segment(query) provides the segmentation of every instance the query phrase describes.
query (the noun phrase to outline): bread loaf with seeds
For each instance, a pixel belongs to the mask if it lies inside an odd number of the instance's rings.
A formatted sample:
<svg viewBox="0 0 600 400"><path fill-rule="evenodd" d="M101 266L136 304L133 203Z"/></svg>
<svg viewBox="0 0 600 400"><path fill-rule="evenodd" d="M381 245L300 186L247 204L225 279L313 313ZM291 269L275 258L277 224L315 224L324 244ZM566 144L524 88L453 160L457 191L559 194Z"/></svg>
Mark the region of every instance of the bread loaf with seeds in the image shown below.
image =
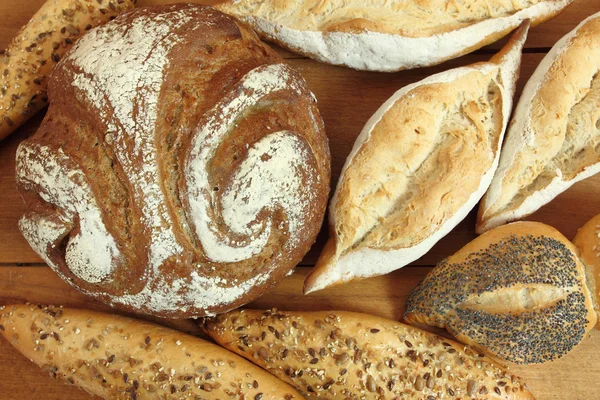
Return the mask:
<svg viewBox="0 0 600 400"><path fill-rule="evenodd" d="M47 90L48 79L54 67L77 39L93 28L107 22L123 12L133 8L137 0L47 0L32 18L17 34L4 52L1 68L0 81L0 140L6 137L34 114L47 105Z"/></svg>
<svg viewBox="0 0 600 400"><path fill-rule="evenodd" d="M210 342L156 325L119 316L83 310L29 305L0 306L0 333L20 352L54 377L79 387L90 393L108 399L255 399L290 400L303 398L296 390L240 357Z"/></svg>
<svg viewBox="0 0 600 400"><path fill-rule="evenodd" d="M559 40L542 60L525 86L515 110L508 129L498 168L488 190L479 207L476 230L480 233L506 223L521 219L531 214L576 183L600 172L600 77L598 73L600 66L600 53L595 50L600 47L600 12L584 20L572 31Z"/></svg>
<svg viewBox="0 0 600 400"><path fill-rule="evenodd" d="M345 282L384 274L403 267L421 257L460 222L478 202L487 189L498 163L504 132L508 123L521 59L521 50L525 42L529 25L526 21L514 34L506 46L489 61L442 72L402 88L383 104L365 125L343 167L329 210L329 239L312 272L305 280L304 289L307 293Z"/></svg>
<svg viewBox="0 0 600 400"><path fill-rule="evenodd" d="M557 359L565 355L577 346L596 323L597 318L584 265L579 258L577 248L555 229L544 224L535 222L518 222L494 229L478 237L453 255L439 263L411 293L407 301L404 318L407 322L425 324L446 329L460 341L488 353L509 361L522 364L536 364Z"/></svg>
<svg viewBox="0 0 600 400"><path fill-rule="evenodd" d="M323 62L364 70L388 72L434 65L478 49L501 38L519 26L524 20L529 19L535 25L551 18L567 7L574 0L461 0L457 1L437 0L228 0L216 6L223 11L233 15L250 25L264 37L286 48Z"/></svg>
<svg viewBox="0 0 600 400"><path fill-rule="evenodd" d="M83 292L109 304L135 312L176 318L203 316L228 311L254 299L285 277L301 260L314 241L323 221L329 191L330 157L324 125L313 96L302 77L246 27L212 7L188 4L137 8L92 31L79 40L53 73L49 86L50 108L38 132L20 144L17 153L17 183L28 208L18 226L31 246L61 278Z"/></svg>
<svg viewBox="0 0 600 400"><path fill-rule="evenodd" d="M592 292L592 298L597 315L600 315L600 225L600 214L594 217L578 230L577 234L573 240L573 244L579 249L581 261L586 265L586 277L589 287ZM596 323L596 327L600 330L600 324Z"/></svg>
<svg viewBox="0 0 600 400"><path fill-rule="evenodd" d="M375 316L341 311L323 312L295 312L244 310L238 310L202 321L202 325L207 334L220 344L241 355L294 386L308 398L329 399L429 399L452 398L522 399L533 398L520 379L513 375L503 366L469 347L407 325Z"/></svg>

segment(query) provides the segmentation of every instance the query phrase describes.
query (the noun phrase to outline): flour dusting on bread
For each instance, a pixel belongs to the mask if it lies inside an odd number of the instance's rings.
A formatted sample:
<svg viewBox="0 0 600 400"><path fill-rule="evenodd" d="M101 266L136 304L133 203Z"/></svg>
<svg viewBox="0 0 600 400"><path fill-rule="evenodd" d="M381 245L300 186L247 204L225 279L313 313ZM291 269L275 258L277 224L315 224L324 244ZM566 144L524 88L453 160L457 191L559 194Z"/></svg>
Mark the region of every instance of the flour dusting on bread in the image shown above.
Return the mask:
<svg viewBox="0 0 600 400"><path fill-rule="evenodd" d="M252 70L244 77L235 91L230 93L210 111L208 120L195 134L185 169L191 218L206 255L214 262L233 262L248 259L257 254L265 247L270 235L271 221L254 223L260 211L266 208L275 209L281 206L288 215L290 223L288 230L291 239L286 246L294 245L298 240L298 231L295 220L300 220L310 205L311 193L318 183L314 172L308 171L308 180L299 175L300 167L310 155L303 146L301 141L286 133L284 138L277 139L283 132L271 133L254 145L234 178L236 185L228 187L223 197L223 211L226 224L233 232L250 237L245 241L232 239L229 232L218 232L214 222L217 197L210 182L207 167L216 149L244 113L274 93L289 90L298 95L305 89L291 79L292 70L283 64L274 64ZM277 146L273 141L278 141L282 146ZM297 193L293 197L288 193Z"/></svg>
<svg viewBox="0 0 600 400"><path fill-rule="evenodd" d="M107 231L102 219L101 212L90 189L85 176L82 171L70 168L69 158L62 151L35 144L23 144L18 148L17 161L17 180L22 186L39 189L40 198L62 210L58 216L46 216L35 213L25 215L19 222L20 229L33 248L40 254L46 254L49 246L55 247L71 228L77 215L80 226L79 232L69 242L66 248L65 258L72 272L80 278L92 283L100 282L110 274L114 267L114 261L120 258L120 253L112 235ZM49 265L56 268L56 261L44 256Z"/></svg>
<svg viewBox="0 0 600 400"><path fill-rule="evenodd" d="M298 73L286 65L247 28L211 7L182 4L138 9L86 34L58 66L50 83L51 105L39 132L21 145L18 157L21 189L33 211L24 216L21 229L34 248L67 283L114 306L164 316L201 316L232 309L256 297L287 274L301 260L316 238L326 207L330 171L327 141L315 99ZM47 186L61 196L49 198Z"/></svg>
<svg viewBox="0 0 600 400"><path fill-rule="evenodd" d="M94 30L79 40L68 58L82 71L74 76L73 84L83 91L84 98L97 110L107 127L107 134L112 135L116 155L125 172L131 179L132 189L143 202L142 206L144 222L150 229L152 238L149 251L150 265L156 271L165 259L182 250L170 226L174 223L166 210L165 200L160 183L161 177L158 169L155 127L157 116L157 105L165 69L169 62L168 53L181 38L175 30L189 21L192 16L184 11L176 11L157 16L136 18L130 27L111 24L104 28ZM141 169L135 164L142 159L144 164ZM112 115L106 115L104 110L110 110Z"/></svg>

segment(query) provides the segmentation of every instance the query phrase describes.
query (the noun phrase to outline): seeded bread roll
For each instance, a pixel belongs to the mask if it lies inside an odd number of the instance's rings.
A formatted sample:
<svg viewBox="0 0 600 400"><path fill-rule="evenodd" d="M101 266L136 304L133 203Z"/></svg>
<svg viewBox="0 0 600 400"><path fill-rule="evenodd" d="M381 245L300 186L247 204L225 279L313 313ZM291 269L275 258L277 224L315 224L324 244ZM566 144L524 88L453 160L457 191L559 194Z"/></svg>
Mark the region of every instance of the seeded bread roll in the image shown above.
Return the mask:
<svg viewBox="0 0 600 400"><path fill-rule="evenodd" d="M56 64L78 38L91 29L109 21L121 13L134 7L136 0L48 0L24 27L20 30L4 52L0 78L0 140L6 137L33 115L47 105L47 95L46 90L49 76Z"/></svg>
<svg viewBox="0 0 600 400"><path fill-rule="evenodd" d="M473 51L499 39L518 27L527 18L535 25L551 18L567 7L574 0L461 0L457 1L437 0L228 0L216 6L249 24L264 37L286 48L323 62L364 70L388 72L434 65Z"/></svg>
<svg viewBox="0 0 600 400"><path fill-rule="evenodd" d="M0 333L20 352L55 377L80 387L89 393L108 399L260 399L287 400L303 398L293 388L238 356L207 341L156 325L119 316L83 310L25 305L0 307Z"/></svg>
<svg viewBox="0 0 600 400"><path fill-rule="evenodd" d="M38 132L20 144L16 158L17 183L28 208L18 225L30 245L60 277L81 291L111 305L130 311L175 318L211 315L231 310L257 297L284 278L299 263L314 242L323 221L330 185L330 154L322 120L315 99L303 78L249 29L212 7L184 4L137 8L83 36L53 72L49 86L50 108Z"/></svg>
<svg viewBox="0 0 600 400"><path fill-rule="evenodd" d="M480 205L476 229L480 233L503 224L524 218L551 201L574 184L595 174L600 171L600 77L598 73L600 66L600 52L596 51L600 46L600 11L586 19L577 27L558 41L543 59L525 86L508 129L498 168L489 188Z"/></svg>
<svg viewBox="0 0 600 400"><path fill-rule="evenodd" d="M529 24L524 22L504 48L489 61L442 72L402 88L383 104L365 125L343 167L329 210L329 239L312 272L305 280L304 291L308 293L353 280L382 275L405 266L424 255L459 223L479 201L487 189L497 166L505 130L509 120L516 81L519 73L522 48L526 40Z"/></svg>
<svg viewBox="0 0 600 400"><path fill-rule="evenodd" d="M578 249L554 228L538 222L519 222L500 227L483 234L435 267L411 293L406 303L405 320L410 323L419 323L445 328L460 341L488 353L509 361L522 364L536 364L560 358L576 347L595 324L597 317L593 307L592 292L588 287L584 266L578 257Z"/></svg>
<svg viewBox="0 0 600 400"><path fill-rule="evenodd" d="M577 233L572 243L579 249L581 259L586 266L586 277L589 287L593 294L592 297L597 315L599 315L600 311L599 300L600 302L600 214L599 214L586 223ZM600 324L596 324L596 328L600 329Z"/></svg>
<svg viewBox="0 0 600 400"><path fill-rule="evenodd" d="M204 331L220 344L266 369L274 375L296 387L308 398L331 399L425 399L457 398L516 399L533 399L521 381L500 364L466 346L397 322L369 315L346 312L292 312L245 310L238 310L203 321Z"/></svg>

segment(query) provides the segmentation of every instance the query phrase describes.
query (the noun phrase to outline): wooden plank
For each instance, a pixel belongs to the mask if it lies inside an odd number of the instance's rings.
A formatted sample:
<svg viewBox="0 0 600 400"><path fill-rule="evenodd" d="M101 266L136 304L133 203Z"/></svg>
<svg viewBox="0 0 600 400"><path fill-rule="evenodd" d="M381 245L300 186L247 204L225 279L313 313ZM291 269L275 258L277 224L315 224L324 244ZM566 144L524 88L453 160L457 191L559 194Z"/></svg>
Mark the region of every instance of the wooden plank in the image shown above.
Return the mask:
<svg viewBox="0 0 600 400"><path fill-rule="evenodd" d="M433 73L457 66L488 59L490 53L502 45L500 41L480 51L437 67L391 74L367 73L325 65L279 49L280 54L301 71L317 98L326 124L333 156L333 183L337 178L342 165L364 123L381 104L396 90ZM17 222L24 209L20 196L14 186L14 156L18 143L34 132L42 119L41 114L7 140L0 142L0 238L0 304L26 301L59 304L108 311L108 307L88 298L61 281L48 267L17 267L17 263L41 263L41 259L32 251L17 230ZM302 283L310 268L301 268L264 296L249 305L256 308L276 307L291 310L328 310L341 309L368 313L394 319L400 319L409 292L431 268L425 267L410 267L390 274L329 289L306 296L301 295ZM597 356L600 345L600 334L595 330L580 347L563 359L543 366L512 366L513 371L525 378L537 399L593 399L598 397L594 384L600 376L600 361ZM7 342L0 340L0 399L88 399L94 398L79 390L54 381L13 349ZM600 176L579 183L528 219L550 223L571 239L579 227L600 210L595 201L600 193ZM577 0L564 13L550 22L532 29L526 45L530 52L524 58L520 88L533 71L546 49L588 15L600 11L600 0ZM4 46L45 0L23 0L18 3L0 0L0 48ZM432 265L458 249L474 237L474 213L471 213L452 233L438 243L430 253L414 264L419 265ZM172 321L141 317L190 333L200 334L193 321ZM327 235L323 231L317 243L302 264L313 265ZM140 0L139 5L174 3L178 0ZM200 3L214 3L218 0L204 0Z"/></svg>
<svg viewBox="0 0 600 400"><path fill-rule="evenodd" d="M401 318L405 301L410 291L430 269L425 267L406 268L384 276L351 283L305 296L300 296L303 279L311 269L302 267L264 296L251 303L249 307L262 309L274 307L284 310L333 310L340 309L367 313L397 320ZM595 382L600 376L600 360L597 356L597 351L600 347L600 331L593 331L579 347L562 359L540 366L522 366L512 365L511 369L527 383L537 399L589 400L597 398ZM0 271L0 304L19 303L25 301L44 303L64 304L73 307L82 307L99 310L106 310L105 306L99 304L80 294L58 278L52 271L44 267L2 267ZM52 380L49 376L24 358L5 341L0 339L0 374L3 378L0 382L1 398L19 400L43 393L42 398L49 400L68 399L92 399L86 393ZM198 332L191 321L170 321L160 320L161 323L193 333Z"/></svg>
<svg viewBox="0 0 600 400"><path fill-rule="evenodd" d="M489 54L475 54L451 61L442 66L390 74L362 72L322 64L306 59L290 59L290 63L301 72L318 99L321 112L325 122L332 155L332 191L343 164L364 124L386 99L401 87L443 70L489 59ZM20 129L15 135L0 143L0 192L3 196L0 206L0 263L42 263L41 259L34 253L18 231L17 223L24 210L23 202L15 188L14 159L17 146L26 137L35 132L41 120L39 115ZM550 224L571 238L586 221L600 211L594 200L600 196L600 176L596 176L576 185L530 218ZM426 255L413 264L418 265L433 265L454 252L475 237L474 230L475 210L468 217ZM541 59L542 54L524 54L522 73L518 88L520 90ZM316 244L301 265L314 265L327 236L325 227Z"/></svg>
<svg viewBox="0 0 600 400"><path fill-rule="evenodd" d="M550 47L561 37L569 31L581 21L588 16L600 10L600 0L575 0L573 4L566 9L562 14L552 20L532 29L526 45L529 48L546 48ZM18 6L15 6L15 2L7 0L0 0L0 20L3 22L0 25L0 48L5 48L18 29L26 23L46 0L22 0L18 2ZM177 0L138 0L138 7L159 4L167 4L181 2ZM202 4L214 4L219 3L219 0L196 0L190 2ZM491 45L497 48L499 45Z"/></svg>

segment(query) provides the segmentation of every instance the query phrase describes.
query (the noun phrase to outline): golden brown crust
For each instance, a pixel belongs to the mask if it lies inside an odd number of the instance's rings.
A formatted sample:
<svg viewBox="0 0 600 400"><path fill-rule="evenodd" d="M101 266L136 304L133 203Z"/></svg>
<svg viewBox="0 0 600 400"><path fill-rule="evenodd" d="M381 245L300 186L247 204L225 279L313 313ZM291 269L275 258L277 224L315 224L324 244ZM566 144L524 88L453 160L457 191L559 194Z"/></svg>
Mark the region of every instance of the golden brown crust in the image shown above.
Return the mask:
<svg viewBox="0 0 600 400"><path fill-rule="evenodd" d="M489 61L443 72L401 89L383 104L365 125L344 165L329 210L330 238L314 269L305 281L305 292L310 292L343 282L384 274L407 265L423 255L465 217L469 210L475 206L489 185L498 161L501 143L508 120L521 59L521 50L527 36L529 22L525 21L502 50Z"/></svg>
<svg viewBox="0 0 600 400"><path fill-rule="evenodd" d="M597 319L590 292L587 286L584 266L579 259L577 248L555 229L543 224L534 222L519 222L493 229L472 241L452 256L438 264L411 293L407 301L404 319L408 322L424 324L445 328L459 340L483 351L512 362L527 364L536 364L560 358L576 347L595 324Z"/></svg>
<svg viewBox="0 0 600 400"><path fill-rule="evenodd" d="M280 400L303 399L294 389L243 359L207 341L159 326L119 316L81 310L30 305L0 307L0 333L20 352L54 377L80 387L90 393L108 399L187 399L191 398L214 399L265 399Z"/></svg>
<svg viewBox="0 0 600 400"><path fill-rule="evenodd" d="M397 322L369 315L338 311L322 312L297 312L239 310L206 320L202 323L206 333L222 345L266 369L274 375L296 387L308 398L333 399L418 399L455 397L460 398L473 397L491 399L529 399L534 398L518 378L510 374L506 368L488 357L460 344Z"/></svg>
<svg viewBox="0 0 600 400"><path fill-rule="evenodd" d="M440 7L440 2L433 0L386 0L365 2L358 0L330 0L326 1L312 0L228 0L220 3L215 7L237 16L258 16L298 30L356 33L367 31L389 34L394 34L415 38L439 35L464 28L487 20L504 18L543 3L547 5L554 1L527 0L511 1L505 0L457 2ZM564 9L549 8L537 11L531 18L534 26L554 17ZM514 30L516 26L512 25L506 28L504 34ZM495 40L490 39L489 44Z"/></svg>
<svg viewBox="0 0 600 400"><path fill-rule="evenodd" d="M531 214L577 182L600 171L600 159L595 149L600 143L596 122L600 117L600 79L597 72L600 67L600 56L589 51L600 46L600 12L584 21L575 29L559 40L541 62L525 87L508 130L498 170L488 192L481 203L478 215L476 230L480 233L505 223L521 219Z"/></svg>
<svg viewBox="0 0 600 400"><path fill-rule="evenodd" d="M314 98L303 79L249 29L211 7L183 4L136 9L84 37L54 72L49 88L51 104L40 130L20 146L17 157L19 186L29 210L20 222L21 230L34 249L70 284L103 301L128 310L172 317L202 316L227 311L254 299L285 277L313 244L324 217L329 188L330 158L325 129Z"/></svg>
<svg viewBox="0 0 600 400"><path fill-rule="evenodd" d="M336 0L323 1L311 0L296 1L286 0L228 0L216 6L221 10L235 16L250 25L264 37L288 49L321 61L362 70L395 71L438 64L471 52L503 37L519 26L528 17L534 26L552 18L564 10L573 0L466 1L450 2L403 0L384 1Z"/></svg>
<svg viewBox="0 0 600 400"><path fill-rule="evenodd" d="M23 26L4 52L0 78L0 140L9 135L35 113L47 105L47 90L48 79L55 65L72 46L75 41L91 29L107 22L123 12L133 8L137 0L127 0L123 1L111 0L100 2L93 0L47 0L27 24Z"/></svg>
<svg viewBox="0 0 600 400"><path fill-rule="evenodd" d="M582 227L578 231L572 243L578 248L581 259L586 266L586 273L588 288L593 294L593 298L596 314L600 313L600 307L599 303L600 299L600 214L591 219ZM600 325L597 324L595 328L600 329Z"/></svg>

